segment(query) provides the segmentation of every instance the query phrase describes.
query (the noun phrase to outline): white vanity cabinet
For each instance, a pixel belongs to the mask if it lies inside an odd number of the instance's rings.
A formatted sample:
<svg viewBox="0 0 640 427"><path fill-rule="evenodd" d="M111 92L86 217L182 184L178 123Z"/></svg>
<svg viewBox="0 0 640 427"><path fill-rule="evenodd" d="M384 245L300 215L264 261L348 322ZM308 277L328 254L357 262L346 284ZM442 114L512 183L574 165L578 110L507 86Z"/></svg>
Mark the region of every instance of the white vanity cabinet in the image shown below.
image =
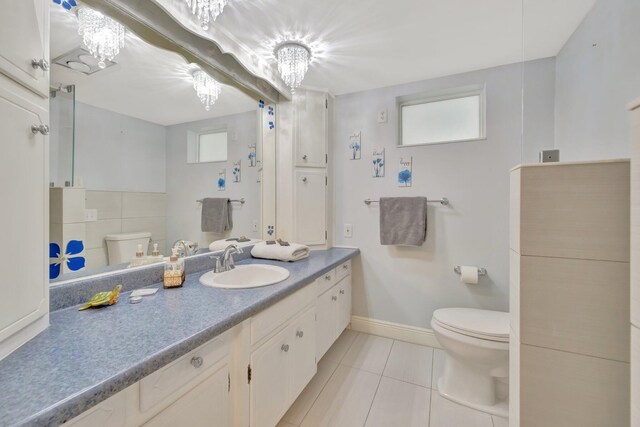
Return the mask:
<svg viewBox="0 0 640 427"><path fill-rule="evenodd" d="M309 245L321 245L325 244L327 236L327 229L325 212L327 185L327 177L325 169L296 170L294 188L295 198L295 208L294 222L296 241Z"/></svg>
<svg viewBox="0 0 640 427"><path fill-rule="evenodd" d="M0 280L0 293L11 296L0 301L0 360L47 327L49 307L47 257L48 225L48 128L44 127L49 122L48 91L48 73L31 66L31 59L48 59L49 0L25 0L8 4L0 15L0 140L2 144L2 164L0 176L4 184L3 197L7 202L0 212L0 222L5 225L3 239L6 243L0 247L0 257L11 265Z"/></svg>
<svg viewBox="0 0 640 427"><path fill-rule="evenodd" d="M296 126L294 132L295 144L294 148L295 152L295 167L308 167L325 168L328 162L327 156L328 134L328 94L325 92L321 92L309 90L302 90L298 92L294 98L296 116L295 119Z"/></svg>
<svg viewBox="0 0 640 427"><path fill-rule="evenodd" d="M52 2L47 0L21 0L4 4L2 13L0 13L0 72L43 97L47 99L49 90L49 7Z"/></svg>
<svg viewBox="0 0 640 427"><path fill-rule="evenodd" d="M267 324L269 319L279 318L281 314L290 316L301 307L305 307L302 312L277 327L276 332L272 334L250 354L250 423L252 427L274 427L316 373L316 314L315 297L311 285L275 305L252 319L252 323Z"/></svg>
<svg viewBox="0 0 640 427"><path fill-rule="evenodd" d="M315 284L318 297L317 322L316 357L318 361L326 352L349 324L351 320L351 297L352 293L351 278L351 263L348 261L339 266L335 269L316 280Z"/></svg>

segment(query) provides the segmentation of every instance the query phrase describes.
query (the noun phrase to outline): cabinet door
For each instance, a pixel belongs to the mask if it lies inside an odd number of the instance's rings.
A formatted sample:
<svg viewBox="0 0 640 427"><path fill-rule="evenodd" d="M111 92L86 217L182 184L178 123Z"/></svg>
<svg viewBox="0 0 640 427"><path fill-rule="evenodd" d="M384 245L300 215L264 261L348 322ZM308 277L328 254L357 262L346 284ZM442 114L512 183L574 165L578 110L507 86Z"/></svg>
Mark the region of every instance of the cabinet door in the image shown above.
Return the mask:
<svg viewBox="0 0 640 427"><path fill-rule="evenodd" d="M352 296L351 276L350 274L338 283L337 288L338 288L337 333L338 337L349 324L351 320Z"/></svg>
<svg viewBox="0 0 640 427"><path fill-rule="evenodd" d="M288 364L289 354L292 350L291 331L287 328L276 335L252 353L251 358L250 409L251 427L271 427L275 426L288 408L289 403Z"/></svg>
<svg viewBox="0 0 640 427"><path fill-rule="evenodd" d="M71 427L125 427L127 414L126 411L126 391L121 391L108 399L100 403L79 416L64 424L64 426Z"/></svg>
<svg viewBox="0 0 640 427"><path fill-rule="evenodd" d="M320 360L336 339L337 323L338 297L338 291L337 286L327 291L318 298L317 307L316 334L316 342L317 360Z"/></svg>
<svg viewBox="0 0 640 427"><path fill-rule="evenodd" d="M21 0L8 2L4 5L0 14L0 71L44 97L48 97L49 83L49 73L40 68L33 68L32 60L44 60L49 61L49 50L48 46L49 34L49 8L51 1L47 0Z"/></svg>
<svg viewBox="0 0 640 427"><path fill-rule="evenodd" d="M314 306L306 311L297 321L292 324L291 328L293 347L290 374L290 391L289 404L293 403L315 374L317 370L316 357L316 336L315 332L316 326L316 311Z"/></svg>
<svg viewBox="0 0 640 427"><path fill-rule="evenodd" d="M174 403L146 423L145 427L170 427L179 426L202 427L230 427L230 416L229 381L227 364L221 368Z"/></svg>
<svg viewBox="0 0 640 427"><path fill-rule="evenodd" d="M310 245L326 244L326 175L325 170L307 170L303 171L297 170L295 176L294 190L295 192L295 241L299 243Z"/></svg>
<svg viewBox="0 0 640 427"><path fill-rule="evenodd" d="M320 92L302 90L295 95L296 118L295 145L296 158L295 165L305 167L325 167L327 162L326 156L327 152L327 132L328 126L327 117L327 94Z"/></svg>
<svg viewBox="0 0 640 427"><path fill-rule="evenodd" d="M27 91L0 75L0 133L2 144L2 166L0 170L0 182L4 183L2 196L6 202L0 212L0 223L6 225L3 229L3 245L0 245L0 258L10 265L0 279L0 291L5 297L0 300L0 342L37 320L48 312L48 283L46 270L45 247L48 213L46 183L48 179L48 165L45 161L47 149L48 137L31 131L31 126L49 122L47 110L28 101L19 94ZM22 2L12 2L10 9Z"/></svg>

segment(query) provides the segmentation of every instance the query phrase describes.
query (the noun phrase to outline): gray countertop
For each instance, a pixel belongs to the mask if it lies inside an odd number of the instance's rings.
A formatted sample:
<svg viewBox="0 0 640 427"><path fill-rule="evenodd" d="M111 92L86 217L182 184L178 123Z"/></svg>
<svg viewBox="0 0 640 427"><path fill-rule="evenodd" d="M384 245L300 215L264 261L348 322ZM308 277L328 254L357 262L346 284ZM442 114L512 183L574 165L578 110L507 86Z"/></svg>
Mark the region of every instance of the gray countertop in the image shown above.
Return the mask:
<svg viewBox="0 0 640 427"><path fill-rule="evenodd" d="M0 426L22 425L37 426L58 425L74 417L218 335L310 283L317 277L358 254L358 249L333 248L328 250L313 251L308 259L291 263L252 259L242 261L237 264L265 263L283 266L291 272L288 280L267 287L237 290L208 288L199 284L198 279L204 272L188 275L183 289L161 289L155 296L147 297L139 304L128 304L128 294L121 295L120 302L110 307L79 312L77 306L53 312L50 316L50 327L0 362Z"/></svg>

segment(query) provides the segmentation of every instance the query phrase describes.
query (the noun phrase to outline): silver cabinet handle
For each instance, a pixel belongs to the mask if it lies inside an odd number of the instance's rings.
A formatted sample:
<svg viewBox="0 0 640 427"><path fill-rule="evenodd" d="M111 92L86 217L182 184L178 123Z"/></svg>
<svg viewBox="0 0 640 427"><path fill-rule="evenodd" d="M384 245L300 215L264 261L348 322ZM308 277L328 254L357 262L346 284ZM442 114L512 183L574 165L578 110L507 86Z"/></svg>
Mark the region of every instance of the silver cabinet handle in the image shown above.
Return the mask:
<svg viewBox="0 0 640 427"><path fill-rule="evenodd" d="M281 347L281 350L285 352L288 352L289 350L289 345L285 344L284 343Z"/></svg>
<svg viewBox="0 0 640 427"><path fill-rule="evenodd" d="M199 356L194 356L191 360L190 364L196 368L200 368L203 364L203 358Z"/></svg>
<svg viewBox="0 0 640 427"><path fill-rule="evenodd" d="M344 290L340 290L339 293L343 295L345 294L345 291Z"/></svg>
<svg viewBox="0 0 640 427"><path fill-rule="evenodd" d="M306 154L302 156L303 161L304 160L307 160L308 158L308 157Z"/></svg>
<svg viewBox="0 0 640 427"><path fill-rule="evenodd" d="M40 68L45 72L49 70L49 64L47 60L43 59L32 59L31 64L34 69Z"/></svg>
<svg viewBox="0 0 640 427"><path fill-rule="evenodd" d="M301 330L300 330L296 332L296 336L300 338L302 338L304 336L304 332Z"/></svg>
<svg viewBox="0 0 640 427"><path fill-rule="evenodd" d="M48 135L50 130L49 126L42 124L38 125L32 125L31 128L32 133L35 134L39 133L43 135Z"/></svg>
<svg viewBox="0 0 640 427"><path fill-rule="evenodd" d="M307 177L303 177L302 180L305 184L308 180Z"/></svg>
<svg viewBox="0 0 640 427"><path fill-rule="evenodd" d="M332 296L332 300L335 301L337 301L338 297L336 296Z"/></svg>

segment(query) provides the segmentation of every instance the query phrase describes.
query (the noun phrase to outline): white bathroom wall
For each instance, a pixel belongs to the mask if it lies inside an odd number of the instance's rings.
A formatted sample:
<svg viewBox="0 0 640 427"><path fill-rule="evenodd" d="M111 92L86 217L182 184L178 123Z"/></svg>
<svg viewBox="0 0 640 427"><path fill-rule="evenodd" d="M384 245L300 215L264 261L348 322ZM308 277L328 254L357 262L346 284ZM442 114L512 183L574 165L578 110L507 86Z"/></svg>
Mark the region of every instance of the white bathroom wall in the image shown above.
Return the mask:
<svg viewBox="0 0 640 427"><path fill-rule="evenodd" d="M556 61L553 57L539 60L526 62L524 68L523 96L525 101L523 105L523 126L522 163L537 163L539 159L539 151L553 149L555 140L554 133L555 111L555 85Z"/></svg>
<svg viewBox="0 0 640 427"><path fill-rule="evenodd" d="M90 190L111 191L165 192L166 175L165 148L166 142L165 127L125 115L77 102L76 111L75 178L82 177L85 187Z"/></svg>
<svg viewBox="0 0 640 427"><path fill-rule="evenodd" d="M599 0L559 53L556 62L556 111L555 130L556 148L561 149L561 160L584 160L622 158L628 157L630 152L630 132L629 119L626 106L640 94L640 2L636 0Z"/></svg>
<svg viewBox="0 0 640 427"><path fill-rule="evenodd" d="M520 162L522 134L522 64L515 64L414 83L335 97L334 163L335 167L336 245L358 246L362 254L354 266L353 315L427 328L434 309L453 306L508 310L509 274L509 169ZM397 148L397 126L396 97L463 86L486 83L487 103L487 140L426 146ZM421 248L381 246L379 242L379 209L377 205L366 206L362 201L366 198L377 199L382 196L419 196L434 198L448 197L452 204L448 207L429 203L427 241ZM532 90L531 102L537 95L543 98L524 110L538 125L553 128L553 115L548 112L548 89L542 93ZM486 267L489 274L474 286L462 284L452 268L459 264ZM413 187L400 189L396 183L397 163L400 156L413 156ZM386 149L386 177L372 178L371 150ZM349 134L362 131L362 160L349 160ZM552 70L549 59L528 68L530 73L541 72L547 81ZM353 224L353 239L342 236L344 223ZM377 123L377 112L384 109L388 110L388 123ZM550 132L546 130L534 137L543 142Z"/></svg>
<svg viewBox="0 0 640 427"><path fill-rule="evenodd" d="M191 240L200 243L201 247L207 247L210 242L224 236L201 232L201 205L195 201L207 197L228 197L234 199L245 198L246 204L233 203L233 217L234 227L226 236L235 236L260 237L260 203L259 164L255 167L248 167L249 145L257 144L257 112L251 111L234 115L176 125L167 127L167 242L170 244L179 239ZM199 132L212 129L227 127L228 133L228 161L196 164L187 164L187 132ZM233 183L231 170L233 161L242 161L242 174L240 183ZM218 191L216 183L218 178L218 174L222 169L226 169L227 182L225 191ZM255 222L257 229L252 228Z"/></svg>
<svg viewBox="0 0 640 427"><path fill-rule="evenodd" d="M49 141L50 155L50 164L49 181L54 183L55 186L60 187L64 186L66 181L71 181L72 167L73 133L73 101L68 94L62 92L58 92L55 97L50 98L50 137Z"/></svg>

